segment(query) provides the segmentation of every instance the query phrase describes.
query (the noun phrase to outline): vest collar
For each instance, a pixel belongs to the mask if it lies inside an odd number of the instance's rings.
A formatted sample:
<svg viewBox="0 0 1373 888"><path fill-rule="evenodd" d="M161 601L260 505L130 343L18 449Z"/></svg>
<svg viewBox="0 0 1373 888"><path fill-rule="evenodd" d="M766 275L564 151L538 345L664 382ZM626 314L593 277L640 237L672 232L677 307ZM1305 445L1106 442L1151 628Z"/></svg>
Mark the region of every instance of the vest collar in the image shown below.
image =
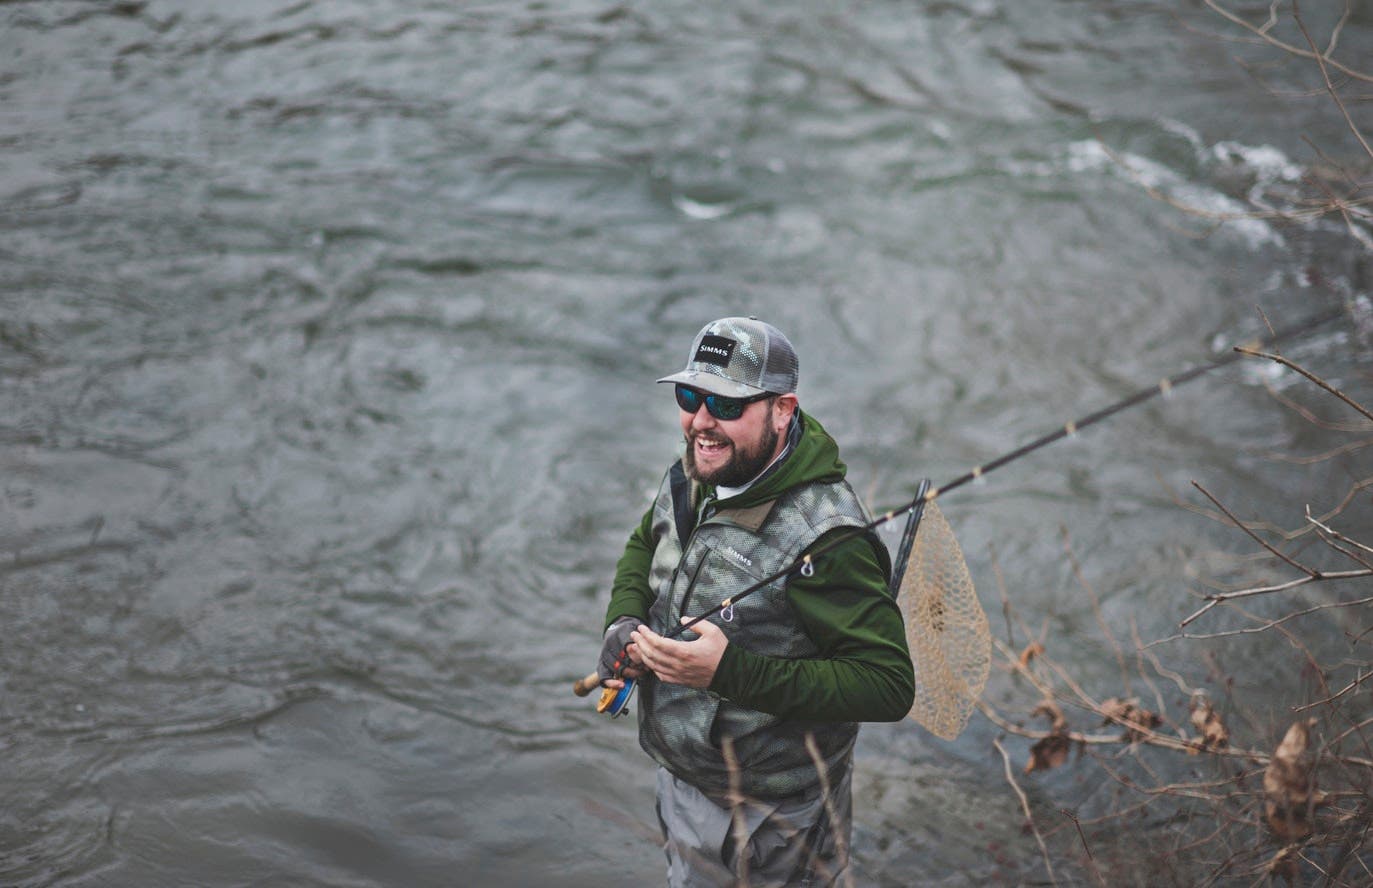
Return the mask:
<svg viewBox="0 0 1373 888"><path fill-rule="evenodd" d="M775 498L748 508L721 508L713 514L712 520L725 520L751 532L756 533L760 530L776 503Z"/></svg>

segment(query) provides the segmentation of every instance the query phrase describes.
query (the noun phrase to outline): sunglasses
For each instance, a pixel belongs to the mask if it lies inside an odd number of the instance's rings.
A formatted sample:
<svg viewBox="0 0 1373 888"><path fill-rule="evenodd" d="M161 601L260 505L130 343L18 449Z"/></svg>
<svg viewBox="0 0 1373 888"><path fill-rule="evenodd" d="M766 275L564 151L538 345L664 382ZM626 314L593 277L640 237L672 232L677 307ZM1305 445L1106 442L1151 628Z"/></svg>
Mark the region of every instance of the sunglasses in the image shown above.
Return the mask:
<svg viewBox="0 0 1373 888"><path fill-rule="evenodd" d="M750 403L777 396L767 393L745 398L734 398L700 391L678 383L675 387L675 397L680 408L690 414L695 414L703 404L710 416L720 420L734 420L739 418Z"/></svg>

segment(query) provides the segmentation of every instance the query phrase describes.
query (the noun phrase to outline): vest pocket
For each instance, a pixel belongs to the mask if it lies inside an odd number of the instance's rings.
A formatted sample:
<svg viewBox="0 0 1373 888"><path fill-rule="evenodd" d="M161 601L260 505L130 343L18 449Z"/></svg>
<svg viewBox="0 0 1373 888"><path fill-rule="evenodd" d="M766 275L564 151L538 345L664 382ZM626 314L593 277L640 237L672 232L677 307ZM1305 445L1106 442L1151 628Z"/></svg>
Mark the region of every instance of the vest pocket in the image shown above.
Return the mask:
<svg viewBox="0 0 1373 888"><path fill-rule="evenodd" d="M641 701L640 744L657 761L688 780L693 774L710 773L720 766L719 746L714 746L710 734L721 699L703 690L663 683L654 679L642 689L648 692Z"/></svg>
<svg viewBox="0 0 1373 888"><path fill-rule="evenodd" d="M760 565L759 552L744 552L726 543L722 545L719 541L709 541L703 547L700 561L694 568L690 584L683 594L684 608L683 615L693 617L713 609L726 599L734 598L770 574L765 565ZM763 604L776 595L776 589L765 588L754 591L737 604L735 613L714 616L711 620L730 634L732 620L723 617L729 616L735 619Z"/></svg>

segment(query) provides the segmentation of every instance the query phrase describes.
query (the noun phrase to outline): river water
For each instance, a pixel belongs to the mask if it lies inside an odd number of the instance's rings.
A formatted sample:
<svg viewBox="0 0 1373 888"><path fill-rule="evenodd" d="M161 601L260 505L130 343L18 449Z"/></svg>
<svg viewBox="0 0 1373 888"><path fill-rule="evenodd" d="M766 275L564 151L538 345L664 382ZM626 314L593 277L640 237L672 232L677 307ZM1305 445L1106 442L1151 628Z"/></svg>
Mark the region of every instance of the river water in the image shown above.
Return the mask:
<svg viewBox="0 0 1373 888"><path fill-rule="evenodd" d="M629 720L605 721L568 688L593 666L612 565L676 447L676 407L652 379L677 368L696 329L720 314L758 314L788 331L802 357L800 401L839 437L855 486L877 508L904 502L923 475L941 481L1260 331L1259 308L1281 325L1367 295L1370 258L1333 216L1305 224L1195 216L1157 198L1146 185L1195 210L1232 214L1251 196L1279 203L1313 164L1358 158L1309 65L1286 63L1193 4L1091 0L757 3L125 2L56 1L0 5L0 885L629 885L661 882L650 769ZM1194 478L1247 514L1300 525L1301 503L1329 509L1368 465L1356 453L1312 468L1270 460L1268 450L1319 451L1340 439L1277 407L1261 383L1300 393L1292 375L1234 367L1038 454L944 500L998 635L1006 636L996 570L1017 612L1093 690L1110 695L1117 667L1063 555L1064 531L1120 637L1169 635L1212 569L1253 546L1175 501L1201 505ZM854 846L859 884L1014 884L1043 874L981 715L957 742L941 743L911 723L865 726L859 745ZM1349 322L1335 322L1289 346L1288 353L1366 398L1369 349ZM1285 681L1287 667L1235 646L1227 664L1242 691ZM1087 769L1024 779L1046 811L1081 792ZM1373 20L1364 9L1344 29L1340 53L1373 58ZM1015 712L1024 692L996 672L986 698ZM1188 647L1164 654L1199 684L1207 672ZM1366 497L1348 516L1352 533L1372 526ZM1329 32L1331 12L1312 3L1313 29ZM1027 743L1005 740L1019 767Z"/></svg>

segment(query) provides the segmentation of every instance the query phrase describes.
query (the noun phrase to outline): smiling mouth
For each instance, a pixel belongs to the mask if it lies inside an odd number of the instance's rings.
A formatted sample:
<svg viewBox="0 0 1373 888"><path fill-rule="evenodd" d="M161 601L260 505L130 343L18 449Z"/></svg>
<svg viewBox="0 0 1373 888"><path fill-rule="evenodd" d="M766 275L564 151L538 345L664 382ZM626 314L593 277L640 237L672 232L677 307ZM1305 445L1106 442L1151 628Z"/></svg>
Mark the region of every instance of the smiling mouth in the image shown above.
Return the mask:
<svg viewBox="0 0 1373 888"><path fill-rule="evenodd" d="M717 439L703 437L698 435L693 440L693 444L698 454L708 457L718 456L724 454L730 446L728 441Z"/></svg>

